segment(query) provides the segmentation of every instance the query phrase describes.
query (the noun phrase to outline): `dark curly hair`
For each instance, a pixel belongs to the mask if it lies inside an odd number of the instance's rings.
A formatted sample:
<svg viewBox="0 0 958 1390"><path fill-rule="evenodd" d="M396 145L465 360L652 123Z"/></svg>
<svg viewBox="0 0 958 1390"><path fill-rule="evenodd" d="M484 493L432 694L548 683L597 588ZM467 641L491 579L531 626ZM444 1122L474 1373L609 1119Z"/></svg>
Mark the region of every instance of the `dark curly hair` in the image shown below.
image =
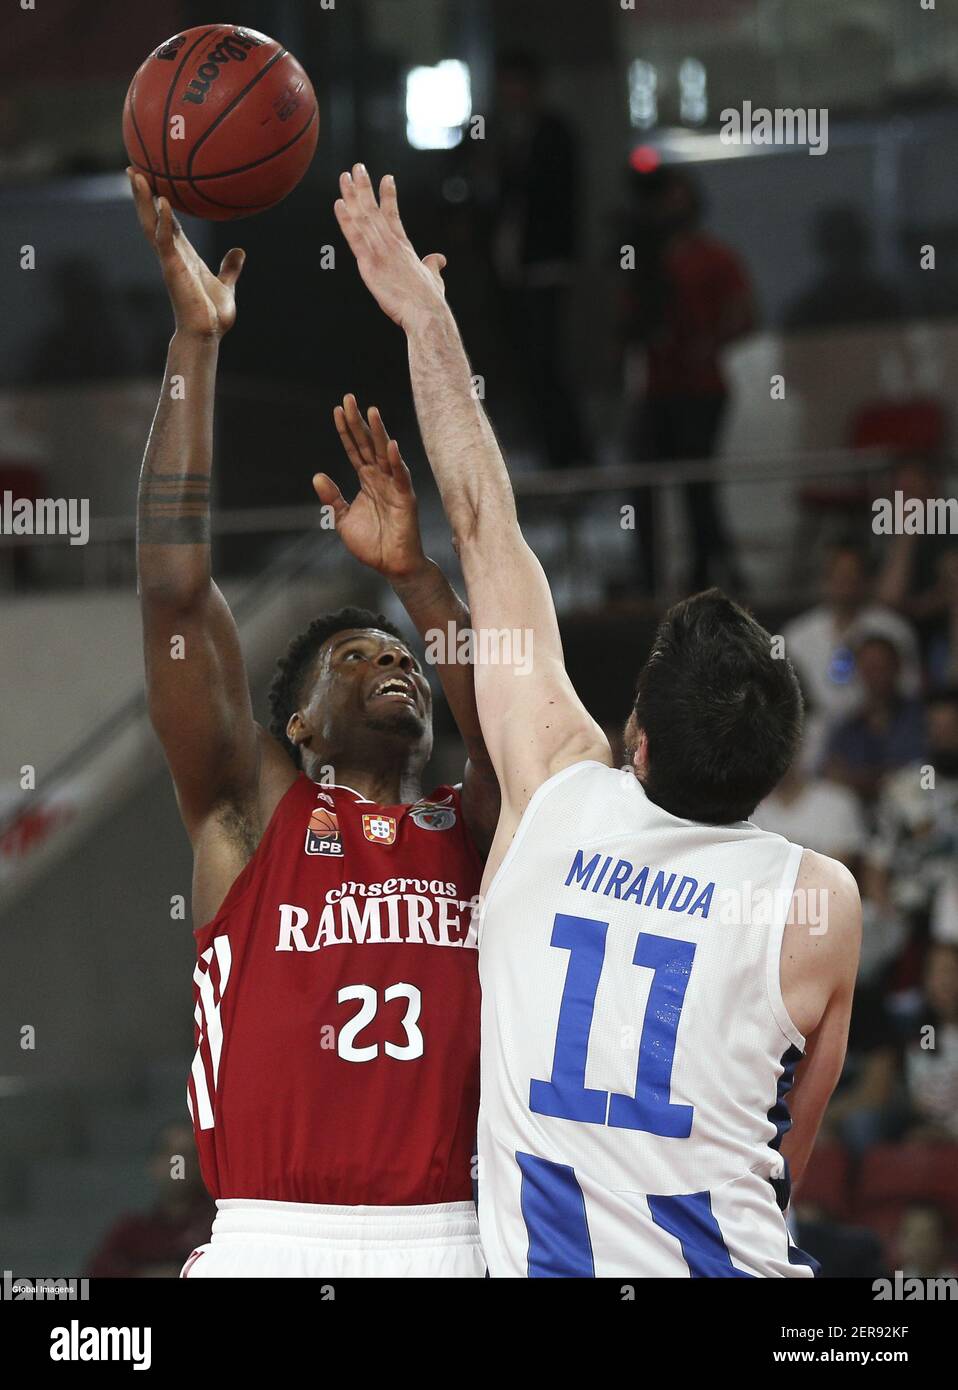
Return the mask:
<svg viewBox="0 0 958 1390"><path fill-rule="evenodd" d="M292 744L286 734L289 719L302 700L304 678L324 642L337 632L349 629L377 629L405 642L402 633L381 614L357 607L346 607L336 612L320 616L312 621L306 630L294 637L290 642L285 656L279 659L268 692L270 714L269 731L289 753L297 767L302 768L300 749Z"/></svg>

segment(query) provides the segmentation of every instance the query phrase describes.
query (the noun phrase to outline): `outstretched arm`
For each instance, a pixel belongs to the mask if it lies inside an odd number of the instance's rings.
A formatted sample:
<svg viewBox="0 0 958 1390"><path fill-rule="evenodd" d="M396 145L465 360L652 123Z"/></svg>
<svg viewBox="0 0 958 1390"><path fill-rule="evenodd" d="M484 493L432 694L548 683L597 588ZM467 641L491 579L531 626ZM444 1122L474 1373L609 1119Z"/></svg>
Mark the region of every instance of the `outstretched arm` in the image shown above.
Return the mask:
<svg viewBox="0 0 958 1390"><path fill-rule="evenodd" d="M351 394L334 411L334 419L343 447L357 474L361 491L350 505L328 475L317 474L313 483L320 500L333 508L337 529L349 552L382 575L389 582L426 645L427 660L432 660L467 752L462 791L463 813L475 843L483 855L489 851L499 814L499 785L482 736L476 703L472 664L458 660L459 644L448 637L470 630L470 613L437 564L424 554L419 527L417 505L410 475L395 440L389 437L377 408L369 408L367 424Z"/></svg>
<svg viewBox="0 0 958 1390"><path fill-rule="evenodd" d="M413 391L422 435L461 560L480 654L476 669L476 694L483 734L502 789L503 808L497 853L509 839L534 790L552 774L584 758L612 762L607 740L581 704L566 673L553 601L543 569L521 534L507 470L494 433L479 400L459 331L445 300L441 276L444 258L433 254L420 261L402 227L393 177L383 178L378 203L365 168L359 165L342 177L335 215L356 257L361 276L383 310L406 331ZM500 657L507 652L512 659L482 660L483 644Z"/></svg>
<svg viewBox="0 0 958 1390"><path fill-rule="evenodd" d="M214 812L249 801L256 794L263 744L270 742L267 757L277 759L283 755L254 722L242 653L234 621L210 571L210 486L214 398L219 342L235 321L235 287L245 258L240 250L229 251L216 276L203 263L179 226L166 199L154 200L144 176L130 173L139 222L157 256L176 319L164 381L142 465L138 495L137 568L143 627L148 709L172 773L182 818L195 847ZM290 763L285 775L295 775Z"/></svg>

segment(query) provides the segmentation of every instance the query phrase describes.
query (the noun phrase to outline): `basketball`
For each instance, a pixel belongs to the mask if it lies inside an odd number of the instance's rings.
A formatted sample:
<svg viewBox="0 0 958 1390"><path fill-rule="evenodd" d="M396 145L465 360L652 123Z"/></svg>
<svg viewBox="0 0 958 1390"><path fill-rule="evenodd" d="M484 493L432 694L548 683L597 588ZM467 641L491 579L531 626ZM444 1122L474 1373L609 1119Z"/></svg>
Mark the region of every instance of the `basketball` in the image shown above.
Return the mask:
<svg viewBox="0 0 958 1390"><path fill-rule="evenodd" d="M125 98L122 135L131 164L149 178L155 195L167 197L176 211L211 220L231 220L264 211L285 198L300 182L312 159L317 144L319 117L314 90L301 64L277 41L247 27L219 24L192 28L171 38L152 52L135 74Z"/></svg>

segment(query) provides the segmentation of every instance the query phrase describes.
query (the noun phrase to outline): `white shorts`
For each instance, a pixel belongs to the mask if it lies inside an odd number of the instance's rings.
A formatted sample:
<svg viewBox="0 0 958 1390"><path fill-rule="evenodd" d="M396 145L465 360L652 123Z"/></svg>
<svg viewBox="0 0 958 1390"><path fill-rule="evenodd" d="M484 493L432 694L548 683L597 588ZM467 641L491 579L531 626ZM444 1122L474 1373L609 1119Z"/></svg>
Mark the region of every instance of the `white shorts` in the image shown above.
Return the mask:
<svg viewBox="0 0 958 1390"><path fill-rule="evenodd" d="M218 1201L210 1242L193 1251L181 1270L181 1278L241 1278L245 1277L330 1279L338 1277L483 1278L487 1271L480 1244L476 1211L472 1202L411 1206L338 1206L258 1200L230 1199Z"/></svg>

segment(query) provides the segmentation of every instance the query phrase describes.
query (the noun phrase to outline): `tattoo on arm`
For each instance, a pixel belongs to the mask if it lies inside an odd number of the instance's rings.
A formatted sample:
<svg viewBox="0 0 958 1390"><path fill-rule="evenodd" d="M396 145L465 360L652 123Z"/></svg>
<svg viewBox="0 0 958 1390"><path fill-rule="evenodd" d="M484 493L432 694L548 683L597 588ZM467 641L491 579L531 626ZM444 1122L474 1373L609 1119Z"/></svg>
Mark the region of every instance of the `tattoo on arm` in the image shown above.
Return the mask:
<svg viewBox="0 0 958 1390"><path fill-rule="evenodd" d="M210 479L208 475L197 473L157 474L144 468L140 486L138 504L138 542L147 544L182 545L210 544Z"/></svg>

